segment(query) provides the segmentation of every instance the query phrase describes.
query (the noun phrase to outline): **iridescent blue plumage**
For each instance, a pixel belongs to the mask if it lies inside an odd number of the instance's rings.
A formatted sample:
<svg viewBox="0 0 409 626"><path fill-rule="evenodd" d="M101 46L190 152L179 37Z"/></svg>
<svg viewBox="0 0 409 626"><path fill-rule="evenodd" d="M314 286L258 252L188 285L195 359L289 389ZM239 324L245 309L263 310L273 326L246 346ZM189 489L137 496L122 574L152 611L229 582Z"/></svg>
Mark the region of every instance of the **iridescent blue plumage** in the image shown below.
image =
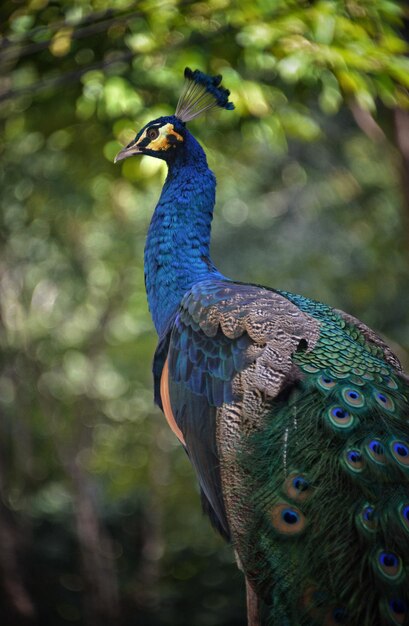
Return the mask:
<svg viewBox="0 0 409 626"><path fill-rule="evenodd" d="M211 107L233 108L219 78L186 70L190 85L181 99L175 116L161 117L147 124L120 154L118 159L141 153L164 159L170 169L149 229L145 251L145 277L150 310L159 338L154 364L155 399L185 447L200 482L204 509L223 536L232 542L249 586L249 596L264 602L267 623L282 626L399 626L409 623L409 382L392 350L367 326L352 316L304 297L251 284L230 281L213 266L209 252L210 232L215 195L215 179L201 147L186 128L185 122ZM249 626L261 624L254 602L249 604Z"/></svg>
<svg viewBox="0 0 409 626"><path fill-rule="evenodd" d="M211 263L209 250L210 232L215 196L215 177L208 167L206 157L203 150L188 130L183 130L184 142L176 155L172 154L169 163L169 172L149 228L145 249L145 278L150 310L159 336L166 331L180 304L182 297L197 281L212 276L221 276Z"/></svg>

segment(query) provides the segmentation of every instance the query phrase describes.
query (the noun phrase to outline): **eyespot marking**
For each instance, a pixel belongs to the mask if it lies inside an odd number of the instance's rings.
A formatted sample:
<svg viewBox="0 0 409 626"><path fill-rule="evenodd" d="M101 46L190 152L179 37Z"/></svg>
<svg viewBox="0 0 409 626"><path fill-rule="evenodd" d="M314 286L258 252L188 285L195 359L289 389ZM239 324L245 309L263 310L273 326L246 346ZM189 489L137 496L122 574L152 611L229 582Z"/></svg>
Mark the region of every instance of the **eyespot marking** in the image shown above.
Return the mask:
<svg viewBox="0 0 409 626"><path fill-rule="evenodd" d="M402 559L395 553L390 551L378 550L376 557L376 570L385 577L390 580L394 580L395 581L400 578L403 574L403 568Z"/></svg>
<svg viewBox="0 0 409 626"><path fill-rule="evenodd" d="M403 599L399 598L391 598L389 601L389 608L392 615L396 620L397 624L404 624L407 611L407 604Z"/></svg>
<svg viewBox="0 0 409 626"><path fill-rule="evenodd" d="M386 463L385 450L384 445L379 439L374 439L369 441L366 447L368 453L371 460L378 464L383 465Z"/></svg>
<svg viewBox="0 0 409 626"><path fill-rule="evenodd" d="M397 462L400 465L404 467L409 467L409 446L406 442L398 440L393 440L389 444L389 448L391 453L393 457Z"/></svg>
<svg viewBox="0 0 409 626"><path fill-rule="evenodd" d="M356 520L360 527L369 534L373 534L377 530L378 524L378 518L375 507L371 503L366 502L361 508L356 516Z"/></svg>
<svg viewBox="0 0 409 626"><path fill-rule="evenodd" d="M337 383L331 376L327 375L322 375L317 379L317 383L320 388L325 391L328 391L334 388L337 384Z"/></svg>
<svg viewBox="0 0 409 626"><path fill-rule="evenodd" d="M330 408L327 413L329 420L330 424L338 430L346 430L351 428L355 424L356 418L346 409L344 407L335 405Z"/></svg>
<svg viewBox="0 0 409 626"><path fill-rule="evenodd" d="M374 389L373 395L377 404L383 408L388 411L393 412L395 408L395 405L393 400L389 394L375 390Z"/></svg>
<svg viewBox="0 0 409 626"><path fill-rule="evenodd" d="M302 502L306 500L311 494L311 486L304 474L293 472L288 476L284 482L283 489L287 496L296 502Z"/></svg>
<svg viewBox="0 0 409 626"><path fill-rule="evenodd" d="M409 504L401 503L398 508L399 518L401 522L406 531L409 531Z"/></svg>
<svg viewBox="0 0 409 626"><path fill-rule="evenodd" d="M306 522L303 514L299 509L284 502L280 502L274 506L271 512L271 518L273 526L280 534L287 535L293 535L301 533L304 530Z"/></svg>
<svg viewBox="0 0 409 626"><path fill-rule="evenodd" d="M346 464L349 469L356 473L360 473L363 469L365 464L364 459L359 449L347 449L344 454L344 459Z"/></svg>
<svg viewBox="0 0 409 626"><path fill-rule="evenodd" d="M342 390L342 398L349 406L357 408L363 407L365 403L365 399L362 393L356 389L352 387L347 387Z"/></svg>

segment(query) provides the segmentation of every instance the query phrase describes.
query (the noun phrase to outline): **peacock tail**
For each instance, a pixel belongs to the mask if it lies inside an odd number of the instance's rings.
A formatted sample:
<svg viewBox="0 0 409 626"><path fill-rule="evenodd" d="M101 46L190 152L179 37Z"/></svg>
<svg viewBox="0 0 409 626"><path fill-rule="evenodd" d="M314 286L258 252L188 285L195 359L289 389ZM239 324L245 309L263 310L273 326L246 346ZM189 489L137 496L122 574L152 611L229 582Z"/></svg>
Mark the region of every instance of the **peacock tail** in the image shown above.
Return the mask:
<svg viewBox="0 0 409 626"><path fill-rule="evenodd" d="M209 245L216 182L201 148L184 124L215 105L230 110L229 93L220 84L221 78L187 70L187 84L174 116L161 117L147 124L118 156L117 161L135 154L145 154L166 160L170 171L151 222L145 250L145 276L148 301L159 339L153 365L155 399L188 455L199 480L203 507L215 527L233 546L248 584L262 606L261 616L254 607L249 612L249 626L258 626L261 622L278 626L381 626L409 624L409 382L392 350L366 325L346 313L300 296L260 286L232 281L219 272L210 260Z"/></svg>
<svg viewBox="0 0 409 626"><path fill-rule="evenodd" d="M241 558L254 584L270 607L271 624L289 625L342 624L369 626L381 624L406 624L408 620L409 592L407 574L409 559L409 494L408 483L409 461L409 385L394 355L367 329L357 327L343 313L304 298L284 293L288 298L320 323L320 337L312 350L299 350L292 356L301 376L289 393L284 391L269 403L261 425L242 445L238 464L245 487L230 497L236 497L235 516L240 519L241 509L253 512L243 520Z"/></svg>

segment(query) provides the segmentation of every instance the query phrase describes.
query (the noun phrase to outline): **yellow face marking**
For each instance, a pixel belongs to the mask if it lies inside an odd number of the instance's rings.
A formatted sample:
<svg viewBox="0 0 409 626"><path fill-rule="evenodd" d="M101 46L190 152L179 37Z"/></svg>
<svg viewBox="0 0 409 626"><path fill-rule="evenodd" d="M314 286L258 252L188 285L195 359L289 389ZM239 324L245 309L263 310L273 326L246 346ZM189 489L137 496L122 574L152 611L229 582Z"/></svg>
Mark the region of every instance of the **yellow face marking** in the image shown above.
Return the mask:
<svg viewBox="0 0 409 626"><path fill-rule="evenodd" d="M174 136L178 142L183 142L183 137L178 133L174 129L173 124L168 123L158 129L159 133L158 137L154 139L148 144L144 147L149 150L158 151L168 150L170 148L174 147L177 143L171 143L168 138L169 135ZM137 145L141 143L147 136L148 127L143 133L139 140Z"/></svg>

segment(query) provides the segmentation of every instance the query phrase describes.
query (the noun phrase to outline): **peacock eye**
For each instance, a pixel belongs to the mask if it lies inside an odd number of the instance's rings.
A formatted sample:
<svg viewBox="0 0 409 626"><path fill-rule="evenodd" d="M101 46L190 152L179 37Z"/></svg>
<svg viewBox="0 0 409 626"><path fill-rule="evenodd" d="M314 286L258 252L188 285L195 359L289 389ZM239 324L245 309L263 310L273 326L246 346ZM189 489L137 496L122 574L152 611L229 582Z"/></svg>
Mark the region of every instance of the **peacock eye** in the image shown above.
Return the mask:
<svg viewBox="0 0 409 626"><path fill-rule="evenodd" d="M152 140L156 139L159 135L159 129L157 128L152 127L147 130L147 134L148 138Z"/></svg>

